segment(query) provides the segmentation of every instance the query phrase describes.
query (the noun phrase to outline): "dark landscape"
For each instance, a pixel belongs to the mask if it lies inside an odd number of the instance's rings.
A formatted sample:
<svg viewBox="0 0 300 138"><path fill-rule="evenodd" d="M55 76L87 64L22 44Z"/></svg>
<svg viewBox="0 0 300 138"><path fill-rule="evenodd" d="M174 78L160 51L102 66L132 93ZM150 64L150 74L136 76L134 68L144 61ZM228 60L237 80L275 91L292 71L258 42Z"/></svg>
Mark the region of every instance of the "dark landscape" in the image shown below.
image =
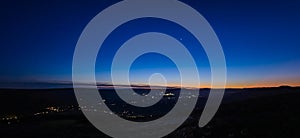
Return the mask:
<svg viewBox="0 0 300 138"><path fill-rule="evenodd" d="M300 137L299 131L300 119L300 111L298 107L300 104L300 87L295 87L281 86L283 87L265 88L230 89L226 89L223 101L217 113L210 123L203 128L198 128L198 121L210 89L201 89L197 105L195 109L187 120L175 131L165 137L247 137ZM0 103L1 110L0 114L1 120L0 127L1 137L96 137L108 137L95 128L85 117L81 111L85 108L79 108L72 88L68 89L36 89L32 90L26 89L0 89ZM159 103L161 108L157 109L155 105L149 110L140 111L136 109L126 105L120 100L113 98L115 93L113 90L99 90L102 97L108 98L105 103L117 114L123 118L134 121L149 121L164 115L171 108L177 100L179 89L173 89L168 89L166 93L172 93L175 95L169 96L164 96ZM134 91L143 92L146 90L137 89ZM117 108L121 105L126 108Z"/></svg>

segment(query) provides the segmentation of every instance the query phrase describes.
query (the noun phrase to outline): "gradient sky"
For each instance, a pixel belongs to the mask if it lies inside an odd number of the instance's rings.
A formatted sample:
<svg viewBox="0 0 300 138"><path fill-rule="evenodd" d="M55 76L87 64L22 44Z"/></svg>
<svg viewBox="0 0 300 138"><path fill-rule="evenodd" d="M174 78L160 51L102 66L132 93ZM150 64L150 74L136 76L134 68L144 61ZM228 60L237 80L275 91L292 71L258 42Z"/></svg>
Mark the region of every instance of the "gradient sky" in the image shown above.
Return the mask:
<svg viewBox="0 0 300 138"><path fill-rule="evenodd" d="M226 59L228 71L228 83L227 87L253 87L287 85L300 85L300 1L294 0L282 0L278 1L274 0L265 1L257 0L229 0L225 1L219 0L184 0L183 2L191 6L200 12L209 22L218 36L223 48ZM61 1L57 0L45 2L36 0L26 1L8 1L1 1L0 8L1 21L0 72L0 80L1 84L19 82L35 82L42 81L51 82L70 81L72 70L72 59L74 50L78 39L83 29L92 18L102 10L119 1L113 0L85 1ZM114 31L105 42L102 49L99 52L96 69L97 82L105 82L109 81L109 67L112 57L118 48L128 39L134 35L144 32L150 31L162 32L172 36L180 41L190 50L196 61L200 72L200 76L203 81L201 86L205 87L209 85L209 67L206 55L201 46L184 28L172 23L158 19L154 19L147 18L132 21L124 24ZM175 85L178 83L178 71L175 67L174 63L164 56L156 54L148 54L137 59L132 66L130 77L133 83L146 83L151 74L157 72L164 74L167 79Z"/></svg>

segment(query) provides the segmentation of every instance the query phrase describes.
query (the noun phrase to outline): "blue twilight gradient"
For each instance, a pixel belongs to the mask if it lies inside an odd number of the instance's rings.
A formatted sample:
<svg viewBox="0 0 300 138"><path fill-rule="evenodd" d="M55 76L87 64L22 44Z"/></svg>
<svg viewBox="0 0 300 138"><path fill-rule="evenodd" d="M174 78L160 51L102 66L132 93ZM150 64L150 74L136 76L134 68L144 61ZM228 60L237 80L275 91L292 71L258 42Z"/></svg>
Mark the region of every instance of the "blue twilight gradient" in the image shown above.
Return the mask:
<svg viewBox="0 0 300 138"><path fill-rule="evenodd" d="M278 1L274 0L265 1L255 0L243 0L245 1L233 0L226 1L218 0L184 0L182 1L199 11L209 22L217 34L221 42L226 57L228 68L228 80L229 86L255 86L262 82L273 84L289 84L293 85L300 84L300 34L300 1L288 0L282 0ZM0 5L1 24L0 71L0 81L4 83L11 82L60 81L70 81L71 77L73 52L77 41L83 29L92 18L102 10L119 1L113 0L85 1L33 1L20 1L2 1ZM109 80L106 76L108 69L104 67L109 64L109 56L121 45L117 45L123 40L140 31L150 30L155 31L162 30L174 36L188 47L197 61L200 72L203 72L200 77L208 83L209 79L209 68L206 56L202 49L184 30L176 29L176 25L156 20L152 20L153 24L157 24L155 28L150 26L150 20L139 20L126 26L132 29L116 31L116 36L107 41L106 48L101 49L99 54L101 55L97 61L97 80L100 82L105 82ZM168 59L156 54L150 54L142 57L137 60L132 67L131 76L134 82L141 83L145 83L150 73L154 68L158 72L164 72L169 77L171 81L178 79L175 67ZM139 25L143 22L143 26ZM103 64L104 68L100 68Z"/></svg>

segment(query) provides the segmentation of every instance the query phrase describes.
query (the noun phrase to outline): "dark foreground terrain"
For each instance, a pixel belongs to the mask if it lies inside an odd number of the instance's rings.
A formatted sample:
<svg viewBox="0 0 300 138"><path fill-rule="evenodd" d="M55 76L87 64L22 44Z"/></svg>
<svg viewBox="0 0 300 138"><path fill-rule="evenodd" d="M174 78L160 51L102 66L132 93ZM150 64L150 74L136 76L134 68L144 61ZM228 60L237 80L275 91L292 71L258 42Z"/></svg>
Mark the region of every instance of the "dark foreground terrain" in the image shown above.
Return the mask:
<svg viewBox="0 0 300 138"><path fill-rule="evenodd" d="M300 110L298 106L300 106L300 88L284 87L276 88L235 89L226 90L222 105L220 106L219 110L211 122L202 129L197 126L209 89L205 89L201 90L202 93L198 99L198 103L195 109L187 121L175 131L165 137L246 137L252 138L259 137L300 137ZM1 137L94 137L109 137L99 131L88 122L85 118L77 104L75 96L72 89L25 90L20 90L2 89L0 92L0 129ZM166 112L162 110L171 110L168 102L172 103L176 102L177 89L173 89L166 92L175 92L174 97L165 97L162 99L160 111L152 110L157 111L149 116L145 115L151 113L151 109L147 113L129 112L119 111L123 109L116 108L116 112L119 116L129 120L136 121L150 120L161 116ZM113 90L102 90L101 95L109 97L115 97L109 94ZM129 106L126 110L132 110ZM111 103L107 104L116 105Z"/></svg>

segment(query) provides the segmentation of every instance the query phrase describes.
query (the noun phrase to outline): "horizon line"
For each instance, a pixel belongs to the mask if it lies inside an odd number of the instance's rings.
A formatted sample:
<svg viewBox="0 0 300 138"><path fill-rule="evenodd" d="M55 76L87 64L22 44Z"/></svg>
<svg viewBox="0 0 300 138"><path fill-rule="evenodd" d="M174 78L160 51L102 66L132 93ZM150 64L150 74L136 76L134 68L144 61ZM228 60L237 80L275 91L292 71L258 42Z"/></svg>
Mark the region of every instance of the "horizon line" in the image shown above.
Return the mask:
<svg viewBox="0 0 300 138"><path fill-rule="evenodd" d="M149 88L150 90L150 87L163 88L176 88L195 89L239 89L258 88L268 88L287 87L300 87L300 85L281 84L281 85L267 85L247 86L245 87L241 86L232 86L228 85L223 88L217 87L202 86L198 87L184 87L186 86L181 87L180 85L170 85L166 86L160 85L153 85L151 86L147 84L135 84L127 85L121 84L115 85L107 83L99 82L97 82L97 87L101 87L101 86L109 88L113 88L117 87L122 88ZM38 81L32 82L34 81L30 82L4 82L6 83L5 84L9 84L12 86L1 86L5 83L0 83L0 89L18 89L18 87L21 89L35 89L41 87L39 84L48 85L46 84L50 85L48 86L50 89L52 84L52 88L74 88L73 86L73 82L69 81ZM93 84L89 83L77 83L83 87L90 86ZM72 87L54 87L54 85L58 85L62 86L65 85L69 85ZM25 84L30 84L35 86L30 86ZM19 85L19 86L16 85L20 84Z"/></svg>

